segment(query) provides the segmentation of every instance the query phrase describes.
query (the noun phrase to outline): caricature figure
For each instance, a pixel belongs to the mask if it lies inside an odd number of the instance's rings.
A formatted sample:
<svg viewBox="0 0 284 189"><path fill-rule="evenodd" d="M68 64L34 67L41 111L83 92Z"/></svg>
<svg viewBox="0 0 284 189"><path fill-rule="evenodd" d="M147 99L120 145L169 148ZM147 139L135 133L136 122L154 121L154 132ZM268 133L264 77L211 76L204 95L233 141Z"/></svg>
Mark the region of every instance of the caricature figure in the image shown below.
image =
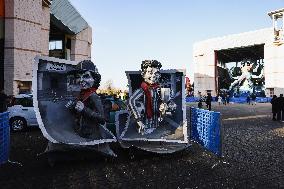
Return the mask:
<svg viewBox="0 0 284 189"><path fill-rule="evenodd" d="M234 88L236 85L240 86L240 89L245 90L251 90L253 84L252 83L251 79L252 75L252 71L253 65L252 63L248 61L244 61L241 68L242 74L238 79L231 84L230 89L230 90Z"/></svg>
<svg viewBox="0 0 284 189"><path fill-rule="evenodd" d="M130 111L137 123L138 128L138 132L143 135L152 133L158 126L162 116L164 115L168 107L167 103L162 102L160 96L160 91L159 80L161 76L160 72L160 68L162 67L161 63L155 60L146 60L142 61L141 68L142 72L141 74L143 78L143 82L141 83L140 88L133 93L129 100L129 105Z"/></svg>
<svg viewBox="0 0 284 189"><path fill-rule="evenodd" d="M84 60L77 65L78 70L76 70L74 74L76 79L76 83L79 84L81 89L80 94L76 101L69 101L65 106L74 112L77 118L77 122L78 128L76 129L78 133L81 137L88 138L97 139L100 135L99 130L99 126L105 124L105 119L103 106L100 98L97 94L96 91L100 84L101 76L98 71L94 64L89 60Z"/></svg>

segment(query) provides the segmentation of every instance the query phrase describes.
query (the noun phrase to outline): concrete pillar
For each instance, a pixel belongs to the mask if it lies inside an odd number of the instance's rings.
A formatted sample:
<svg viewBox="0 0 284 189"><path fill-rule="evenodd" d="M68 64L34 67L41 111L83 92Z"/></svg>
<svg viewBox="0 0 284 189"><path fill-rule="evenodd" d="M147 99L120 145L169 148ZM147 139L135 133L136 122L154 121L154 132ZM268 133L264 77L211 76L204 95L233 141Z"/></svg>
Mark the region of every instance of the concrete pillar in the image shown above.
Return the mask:
<svg viewBox="0 0 284 189"><path fill-rule="evenodd" d="M87 28L83 30L79 33L74 36L73 37L71 40L71 60L74 61L79 61L89 59L91 59L91 53L92 35L92 31L90 27Z"/></svg>
<svg viewBox="0 0 284 189"><path fill-rule="evenodd" d="M35 55L48 55L49 29L49 22L50 18L49 7L43 6L42 0L5 0L5 25L4 66L4 89L7 95L16 95L19 91L18 85L19 86L24 83L28 86L32 80L32 71Z"/></svg>

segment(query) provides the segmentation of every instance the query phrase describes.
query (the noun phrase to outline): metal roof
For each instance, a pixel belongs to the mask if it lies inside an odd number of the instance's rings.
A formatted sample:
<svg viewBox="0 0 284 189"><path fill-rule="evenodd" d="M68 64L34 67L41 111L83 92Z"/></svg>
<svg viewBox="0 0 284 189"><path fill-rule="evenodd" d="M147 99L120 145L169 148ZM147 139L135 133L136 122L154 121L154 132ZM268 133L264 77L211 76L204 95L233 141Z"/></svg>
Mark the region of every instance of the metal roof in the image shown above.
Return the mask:
<svg viewBox="0 0 284 189"><path fill-rule="evenodd" d="M219 61L220 61L223 63L236 62L240 62L247 58L255 60L263 59L264 57L264 44L259 44L261 45L255 45L251 46L241 47L229 49L225 49L217 51L217 56Z"/></svg>
<svg viewBox="0 0 284 189"><path fill-rule="evenodd" d="M50 11L53 16L65 26L75 34L76 34L88 27L88 24L82 17L79 13L74 7L68 0L53 0L51 4L51 6Z"/></svg>

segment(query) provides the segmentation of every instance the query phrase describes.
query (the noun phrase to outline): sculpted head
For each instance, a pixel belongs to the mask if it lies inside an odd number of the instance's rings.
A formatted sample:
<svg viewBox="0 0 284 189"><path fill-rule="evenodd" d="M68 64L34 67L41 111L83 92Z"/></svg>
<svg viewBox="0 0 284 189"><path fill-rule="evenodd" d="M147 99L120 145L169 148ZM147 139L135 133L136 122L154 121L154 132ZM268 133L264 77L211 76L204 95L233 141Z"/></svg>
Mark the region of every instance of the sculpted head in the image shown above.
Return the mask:
<svg viewBox="0 0 284 189"><path fill-rule="evenodd" d="M141 74L145 82L149 84L159 83L159 80L161 76L160 72L160 68L162 67L161 63L156 60L144 60L146 61L142 61L141 68L142 72Z"/></svg>

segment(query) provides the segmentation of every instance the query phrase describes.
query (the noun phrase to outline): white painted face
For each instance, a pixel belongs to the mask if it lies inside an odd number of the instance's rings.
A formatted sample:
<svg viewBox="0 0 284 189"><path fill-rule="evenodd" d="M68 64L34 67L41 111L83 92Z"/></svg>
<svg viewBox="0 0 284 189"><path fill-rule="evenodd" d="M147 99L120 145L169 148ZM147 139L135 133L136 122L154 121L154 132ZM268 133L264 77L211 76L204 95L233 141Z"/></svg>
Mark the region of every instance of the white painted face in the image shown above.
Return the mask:
<svg viewBox="0 0 284 189"><path fill-rule="evenodd" d="M81 89L87 89L92 87L94 83L94 80L90 72L91 71L86 71L81 74L76 75L76 82L80 84Z"/></svg>
<svg viewBox="0 0 284 189"><path fill-rule="evenodd" d="M156 68L148 67L145 71L145 72L142 76L145 82L149 84L151 84L158 83L161 75L160 74L160 69Z"/></svg>
<svg viewBox="0 0 284 189"><path fill-rule="evenodd" d="M248 62L247 62L243 64L241 69L242 69L243 72L247 72L251 71L252 67L252 64Z"/></svg>

